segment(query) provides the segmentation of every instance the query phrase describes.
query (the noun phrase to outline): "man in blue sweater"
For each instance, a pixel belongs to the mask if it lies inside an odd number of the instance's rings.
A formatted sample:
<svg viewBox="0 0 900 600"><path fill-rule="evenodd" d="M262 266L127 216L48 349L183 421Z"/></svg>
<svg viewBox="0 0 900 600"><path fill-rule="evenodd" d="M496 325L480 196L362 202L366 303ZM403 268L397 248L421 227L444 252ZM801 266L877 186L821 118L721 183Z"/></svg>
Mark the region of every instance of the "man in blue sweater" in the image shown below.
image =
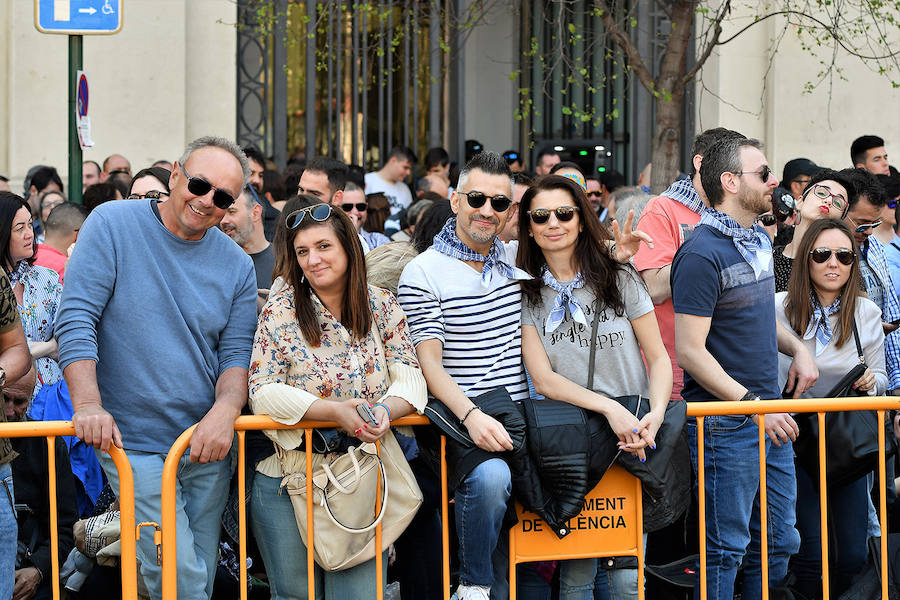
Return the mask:
<svg viewBox="0 0 900 600"><path fill-rule="evenodd" d="M247 374L256 320L256 280L251 259L216 226L249 177L248 161L240 148L227 139L207 137L191 142L171 173L169 199L110 202L97 208L84 223L66 273L66 284L56 321L60 363L71 394L74 410L73 423L78 437L103 452L112 443L125 449L134 472L136 520L160 522L160 480L166 454L179 433L199 421L191 439L190 453L181 460L178 477L178 598L210 598L214 577L221 516L227 495L230 471L227 457L233 441L233 424L247 398ZM151 536L143 536L137 547L143 577L154 599L161 596L161 574ZM114 489L118 487L118 472L107 454L97 453Z"/></svg>

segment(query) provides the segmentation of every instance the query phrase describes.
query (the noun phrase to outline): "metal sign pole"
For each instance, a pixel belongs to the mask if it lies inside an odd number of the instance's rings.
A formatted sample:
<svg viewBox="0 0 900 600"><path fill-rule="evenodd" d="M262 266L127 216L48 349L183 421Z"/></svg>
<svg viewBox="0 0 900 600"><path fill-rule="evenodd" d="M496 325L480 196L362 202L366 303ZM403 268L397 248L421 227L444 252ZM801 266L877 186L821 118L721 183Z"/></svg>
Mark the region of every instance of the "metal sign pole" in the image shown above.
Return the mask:
<svg viewBox="0 0 900 600"><path fill-rule="evenodd" d="M68 77L68 145L69 201L79 204L82 204L82 152L78 137L77 124L77 100L78 72L83 68L83 37L79 35L70 35L68 53L69 62Z"/></svg>

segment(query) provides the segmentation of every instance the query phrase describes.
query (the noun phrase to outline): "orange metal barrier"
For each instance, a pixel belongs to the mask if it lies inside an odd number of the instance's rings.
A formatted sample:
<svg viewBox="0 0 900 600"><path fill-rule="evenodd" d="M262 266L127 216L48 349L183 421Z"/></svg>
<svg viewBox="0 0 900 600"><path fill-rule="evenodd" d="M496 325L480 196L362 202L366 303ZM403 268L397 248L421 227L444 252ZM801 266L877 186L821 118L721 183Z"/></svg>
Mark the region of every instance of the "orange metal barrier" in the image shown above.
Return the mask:
<svg viewBox="0 0 900 600"><path fill-rule="evenodd" d="M161 525L162 537L162 599L177 599L177 542L175 505L177 472L179 461L188 448L195 425L188 429L176 440L168 454L163 468ZM304 421L292 426L281 424L265 416L239 416L235 424L238 440L238 449L239 547L240 581L241 599L246 600L247 588L246 555L246 478L244 456L245 431L271 429L305 429L306 467L307 473L312 473L312 429L336 427L337 423L309 421ZM307 477L307 553L308 597L315 598L313 528L312 477ZM442 440L441 462L442 466L442 501L444 579L447 589L446 597L449 598L449 572L446 475L445 471L444 444ZM382 552L376 552L376 585L379 600L383 597ZM407 416L392 422L392 426L425 425L429 423L427 418L420 416ZM376 527L376 549L381 547L382 525Z"/></svg>
<svg viewBox="0 0 900 600"><path fill-rule="evenodd" d="M133 474L130 464L124 451L111 444L109 453L118 471L120 483L119 497L120 505L122 598L126 600L135 600L137 596L136 551L136 531L135 524ZM55 441L57 436L75 436L74 426L68 421L30 421L26 422L0 423L0 438L39 437L46 437L48 448L49 488L50 502L50 531L56 532L58 528L56 482L56 460ZM60 599L59 578L59 552L57 535L52 535L51 543L52 593L55 600Z"/></svg>
<svg viewBox="0 0 900 600"><path fill-rule="evenodd" d="M759 445L761 539L762 595L763 600L768 600L768 572L767 517L765 444L765 414L780 413L817 413L819 431L825 431L825 413L852 410L876 410L878 418L878 441L880 450L878 463L879 507L881 535L881 576L882 598L888 599L887 536L885 464L885 410L900 409L900 399L893 397L855 397L851 398L784 400L773 400L758 402L703 402L687 403L687 413L689 417L695 417L697 422L699 522L700 548L700 598L707 599L706 533L705 480L703 421L705 416L732 415L758 415ZM823 598L829 598L826 460L826 436L820 436L818 445L820 478L819 484L822 556Z"/></svg>
<svg viewBox="0 0 900 600"><path fill-rule="evenodd" d="M768 569L765 439L765 414L817 412L820 431L824 431L825 413L848 410L876 410L878 415L880 456L878 466L880 493L880 516L882 532L887 532L886 514L884 410L900 409L900 399L888 397L860 397L850 399L775 400L760 402L710 402L688 403L687 415L696 418L698 427L699 528L701 540L705 540L706 521L703 422L704 416L723 415L759 415L759 431L762 581L767 581ZM618 494L637 494L629 510L638 509L634 517L637 542L621 547L596 549L597 535L588 545L580 544L573 550L550 534L545 542L555 544L549 551L545 546L534 552L524 549L511 531L510 565L511 593L515 590L514 565L519 562L584 557L602 555L637 555L639 562L639 588L643 597L643 550L640 484L636 483L636 491L626 491L637 480L617 481L617 469L612 469L612 478L605 478L592 493L608 491L604 486L615 485ZM188 447L195 426L185 431L173 445L167 457L163 471L161 524L162 556L162 598L166 600L177 598L175 495L178 464ZM240 548L239 553L241 598L245 600L247 591L246 544L247 527L245 498L244 432L248 430L277 429L305 429L306 448L311 448L311 429L336 426L327 422L302 422L292 426L283 425L263 416L241 416L235 423L239 447L238 478ZM442 580L445 600L450 596L448 491L447 486L446 439L441 437L442 545ZM827 477L821 476L820 482L823 577L824 597L828 597ZM314 599L313 508L308 502L307 515L309 543L307 549L308 595ZM881 535L881 565L883 598L887 598L887 535ZM700 597L706 599L706 550L704 542L700 547ZM376 554L376 582L379 600L383 597L381 552ZM393 425L426 425L429 421L420 415L398 419ZM826 439L819 438L819 467L824 475ZM307 477L307 498L312 499L312 479ZM306 450L307 472L311 471L312 453ZM380 547L381 525L376 530L376 547ZM761 597L768 600L768 588L764 586ZM528 515L517 506L520 518Z"/></svg>

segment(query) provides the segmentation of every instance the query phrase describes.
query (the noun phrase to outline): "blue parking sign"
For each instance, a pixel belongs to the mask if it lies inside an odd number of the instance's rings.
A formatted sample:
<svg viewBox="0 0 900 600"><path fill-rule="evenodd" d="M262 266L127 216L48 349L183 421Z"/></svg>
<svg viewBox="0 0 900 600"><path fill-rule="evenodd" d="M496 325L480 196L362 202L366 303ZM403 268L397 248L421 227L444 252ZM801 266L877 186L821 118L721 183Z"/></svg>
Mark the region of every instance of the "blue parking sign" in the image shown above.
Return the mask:
<svg viewBox="0 0 900 600"><path fill-rule="evenodd" d="M124 0L34 0L35 16L35 27L42 33L73 35L110 34L117 33L122 27L122 5Z"/></svg>

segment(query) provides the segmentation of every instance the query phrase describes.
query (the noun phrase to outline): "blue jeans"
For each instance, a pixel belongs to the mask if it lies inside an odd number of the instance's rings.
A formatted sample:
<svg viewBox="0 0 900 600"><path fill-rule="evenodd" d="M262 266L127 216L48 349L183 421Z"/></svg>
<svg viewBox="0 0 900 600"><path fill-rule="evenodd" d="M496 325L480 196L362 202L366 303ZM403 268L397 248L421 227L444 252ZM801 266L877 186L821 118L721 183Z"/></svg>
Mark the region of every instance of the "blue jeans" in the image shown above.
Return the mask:
<svg viewBox="0 0 900 600"><path fill-rule="evenodd" d="M605 559L589 558L560 561L559 594L560 600L638 600L638 570L634 568L624 568L608 569L603 567L600 562ZM647 533L643 535L644 546L646 551Z"/></svg>
<svg viewBox="0 0 900 600"><path fill-rule="evenodd" d="M593 600L635 600L639 597L638 590L638 569L632 568L604 569L606 568L598 568L594 584Z"/></svg>
<svg viewBox="0 0 900 600"><path fill-rule="evenodd" d="M499 458L492 458L478 465L460 483L455 493L455 519L457 535L459 539L459 579L461 584L491 587L495 598L507 588L506 571L502 569L503 557L499 556L508 545L498 544L508 500L511 494L511 475L506 462Z"/></svg>
<svg viewBox="0 0 900 600"><path fill-rule="evenodd" d="M273 478L256 472L249 508L250 525L263 559L273 600L294 600L307 599L307 549L301 538L291 500L286 491L279 493L281 478ZM374 559L345 570L332 572L324 571L316 565L314 576L317 600L376 599L376 578L375 563ZM385 552L382 563L384 571L382 581L386 583L387 557Z"/></svg>
<svg viewBox="0 0 900 600"><path fill-rule="evenodd" d="M758 428L748 416L711 416L704 419L706 499L707 594L710 600L732 600L734 584L739 566L744 562L743 599L750 600L761 598L762 591L761 570L758 439ZM796 480L791 442L776 446L766 439L766 458L769 585L779 585L785 577L790 557L798 551L800 543L799 535L795 527ZM697 440L696 421L689 419L688 426L693 470L697 475ZM695 598L699 598L699 581L695 588Z"/></svg>
<svg viewBox="0 0 900 600"><path fill-rule="evenodd" d="M831 591L835 597L848 589L854 577L862 571L866 564L867 554L868 493L867 476L845 486L828 487L828 516L830 577ZM797 525L801 535L800 549L793 562L793 570L797 578L797 590L809 598L821 597L820 585L822 576L821 561L820 503L818 481L810 476L804 469L798 466L796 470L798 485L798 505L804 508L797 514Z"/></svg>
<svg viewBox="0 0 900 600"><path fill-rule="evenodd" d="M13 483L10 463L0 465L0 598L12 598L14 587L15 560L17 548L17 524L14 506Z"/></svg>
<svg viewBox="0 0 900 600"><path fill-rule="evenodd" d="M215 575L222 514L227 500L230 476L230 460L204 464L190 462L188 454L184 454L179 464L176 489L177 577L178 599L208 599L211 595ZM125 450L134 473L135 509L136 522L150 521L161 522L161 480L165 455L131 450ZM137 554L141 564L141 574L153 599L161 598L161 569L157 564L157 553L150 530L144 529L137 545ZM109 455L97 451L97 455L113 490L118 492L119 484L118 472Z"/></svg>

